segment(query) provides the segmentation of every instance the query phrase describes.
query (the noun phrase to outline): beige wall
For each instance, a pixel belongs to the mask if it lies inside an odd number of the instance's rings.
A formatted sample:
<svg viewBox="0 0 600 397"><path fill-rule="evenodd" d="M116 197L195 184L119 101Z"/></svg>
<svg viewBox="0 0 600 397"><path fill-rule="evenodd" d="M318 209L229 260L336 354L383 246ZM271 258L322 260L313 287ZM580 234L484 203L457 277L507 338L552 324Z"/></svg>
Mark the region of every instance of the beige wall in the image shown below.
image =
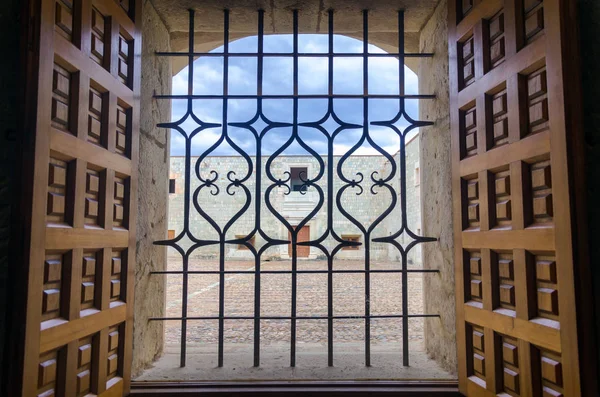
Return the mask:
<svg viewBox="0 0 600 397"><path fill-rule="evenodd" d="M420 92L424 94L436 93L436 100L422 100L420 106L420 119L434 121L435 125L424 128L421 134L421 190L423 235L438 237L438 243L423 244L423 263L426 268L438 269L440 273L435 273L424 277L424 305L425 313L440 313L440 318L425 319L425 344L428 354L447 370L456 373L457 364L455 330L455 293L453 249L453 228L451 182L451 160L449 110L448 54L447 39L447 0L442 0L428 22L422 30L420 40L420 52L434 52L434 58L421 60L418 73Z"/></svg>
<svg viewBox="0 0 600 397"><path fill-rule="evenodd" d="M150 2L146 0L143 6L143 25L141 108L140 151L137 238L135 283L134 336L132 376L136 377L163 352L164 323L160 321L149 322L148 317L163 316L165 312L165 276L153 275L148 274L154 270L164 270L166 262L166 248L153 245L153 241L165 238L167 227L167 196L169 147L166 130L155 127L158 121L170 121L170 101L158 101L153 98L154 92L171 92L172 73L170 61L166 58L155 57L154 52L170 50L169 33Z"/></svg>

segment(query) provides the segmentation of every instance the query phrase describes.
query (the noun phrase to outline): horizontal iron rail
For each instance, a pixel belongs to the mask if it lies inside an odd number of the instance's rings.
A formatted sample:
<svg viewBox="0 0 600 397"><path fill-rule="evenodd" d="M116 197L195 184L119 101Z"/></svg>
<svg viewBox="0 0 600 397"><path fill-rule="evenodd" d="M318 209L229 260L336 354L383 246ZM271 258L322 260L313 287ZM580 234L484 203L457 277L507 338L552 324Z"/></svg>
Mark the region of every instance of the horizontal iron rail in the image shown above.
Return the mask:
<svg viewBox="0 0 600 397"><path fill-rule="evenodd" d="M238 271L234 270L218 271L191 271L193 270L183 271L172 270L174 271L154 271L149 274L185 274L183 273L192 274L255 274L255 270L242 270ZM356 270L296 270L295 273L300 274L343 274L362 273L366 273L367 271L363 269L358 269ZM382 269L377 269L375 270L369 270L370 273L439 273L439 270L433 269L407 269L409 270L395 269L386 270ZM260 274L291 274L295 272L291 270L261 270Z"/></svg>
<svg viewBox="0 0 600 397"><path fill-rule="evenodd" d="M360 319L375 319L398 318L436 318L440 317L439 314L411 314L407 315L397 314L387 314L385 315L356 315L334 316L255 316L199 316L177 317L157 317L149 318L149 321L190 320L218 320L222 319L227 320L253 320L257 319L262 320L290 320L294 319L299 320L327 320L332 319L337 320Z"/></svg>
<svg viewBox="0 0 600 397"><path fill-rule="evenodd" d="M271 95L267 94L263 95L243 94L230 95L216 94L195 94L191 95L167 94L155 94L154 99L197 99L268 99L343 99L436 99L436 94L408 94L404 95L388 94L301 94L295 95L293 94L275 94Z"/></svg>
<svg viewBox="0 0 600 397"><path fill-rule="evenodd" d="M190 55L196 57L261 57L288 57L290 58L297 57L301 58L306 57L341 57L356 57L361 58L365 56L363 53L330 53L326 52L314 53L298 53L298 54L286 52L282 53L241 53L205 52L195 52L191 53L187 52L156 52L155 56L189 57ZM434 56L434 53L406 53L402 54L398 53L368 53L367 56L377 58L396 58L402 56L406 58L430 58Z"/></svg>

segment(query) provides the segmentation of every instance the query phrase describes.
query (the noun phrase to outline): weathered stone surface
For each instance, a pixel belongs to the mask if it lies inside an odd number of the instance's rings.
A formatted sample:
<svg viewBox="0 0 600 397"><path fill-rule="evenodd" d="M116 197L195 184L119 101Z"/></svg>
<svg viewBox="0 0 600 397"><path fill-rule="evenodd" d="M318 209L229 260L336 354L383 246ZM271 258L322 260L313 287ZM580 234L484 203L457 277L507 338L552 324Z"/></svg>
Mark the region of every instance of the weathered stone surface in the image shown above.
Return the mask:
<svg viewBox="0 0 600 397"><path fill-rule="evenodd" d="M152 97L155 92L171 92L171 64L167 59L154 56L155 51L164 51L169 49L169 38L167 30L149 1L145 1L143 7L143 32L141 104L140 149L138 204L135 286L135 301L134 340L132 373L134 377L150 365L163 352L164 322L148 322L148 317L163 316L165 309L165 277L148 274L155 270L164 270L166 265L166 251L164 247L153 246L153 242L162 239L166 236L167 225L166 220L169 147L166 130L157 128L156 123L170 120L171 107L168 101L157 101Z"/></svg>
<svg viewBox="0 0 600 397"><path fill-rule="evenodd" d="M425 348L429 355L437 361L446 370L456 372L457 363L455 333L455 294L453 248L453 227L451 181L451 159L449 109L448 56L447 39L447 2L442 0L421 32L420 51L434 53L434 58L421 60L419 71L419 89L421 93L436 94L436 101L421 101L420 108L421 119L435 122L434 126L424 128L421 137L422 199L422 215L423 231L425 235L438 237L439 242L423 245L423 259L424 267L438 269L440 273L424 278L424 305L426 313L439 313L441 318L425 319Z"/></svg>
<svg viewBox="0 0 600 397"><path fill-rule="evenodd" d="M292 10L299 9L299 25L300 33L326 33L328 29L328 9L335 10L334 32L362 40L362 10L369 9L369 42L389 52L397 51L398 42L396 13L400 9L405 9L405 46L407 52L417 52L419 43L419 31L431 14L438 0L371 1L365 0L348 2L344 0L274 0L270 1L232 0L227 1L213 0L152 0L161 18L165 21L171 35L171 46L174 51L187 51L189 19L187 10L191 8L196 10L195 37L195 51L202 52L209 51L223 44L223 8L230 8L230 39L234 40L257 34L257 10L262 8L265 12L264 26L266 34L292 34ZM174 75L187 65L186 57L177 57L172 60ZM408 59L406 64L415 71L418 63L415 59Z"/></svg>

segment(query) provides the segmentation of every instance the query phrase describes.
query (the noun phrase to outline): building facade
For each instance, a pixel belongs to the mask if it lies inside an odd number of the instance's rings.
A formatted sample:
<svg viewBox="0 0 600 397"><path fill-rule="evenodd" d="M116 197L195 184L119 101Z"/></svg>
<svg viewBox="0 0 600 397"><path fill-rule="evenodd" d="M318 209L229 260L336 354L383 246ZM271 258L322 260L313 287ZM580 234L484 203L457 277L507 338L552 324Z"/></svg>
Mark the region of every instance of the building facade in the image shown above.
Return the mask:
<svg viewBox="0 0 600 397"><path fill-rule="evenodd" d="M393 157L397 171L390 184L398 200L394 206L391 191L385 188L372 187L371 175L376 171L375 178L389 176L393 168L389 159L381 155L352 155L342 165L342 174L350 180L363 178L361 183L362 193L358 187L345 189L339 196L339 206L336 199L344 183L336 173L341 156L334 156L334 178L333 229L344 240L359 242L360 246L343 248L335 255L337 259L364 259L365 230L371 229L371 239L392 235L401 228L400 155L398 151ZM270 165L271 180L264 170L268 157L262 158L260 227L269 237L279 240L290 240L289 231L285 224L272 213L277 212L290 226L295 227L308 218L298 236L298 241L312 241L322 236L327 231L327 159L322 157L324 174L316 183L321 189L314 187L302 188L303 180L316 178L322 167L315 157L307 155L282 155L275 158ZM256 178L254 173L244 182L246 189L230 185L235 178L243 179L250 169L247 160L240 156L208 156L200 163L200 175L205 180L217 177L213 186L205 186L199 190L194 204L194 193L201 184L194 171L198 157L192 158L190 230L196 238L204 240L218 240L220 231L206 219L213 219L221 231L232 218L238 217L225 231L226 240L238 239L249 235L257 224L255 215ZM419 135L406 143L406 202L408 227L416 234L421 234L420 170L419 165ZM174 157L170 159L169 238L175 238L183 230L185 217L184 207L185 157ZM385 261L400 261L400 253L392 244L371 242L371 259ZM231 260L253 259L253 254L243 244L226 244L226 259ZM264 260L290 259L290 245L282 244L267 249L262 256ZM324 253L317 247L298 247L298 258L315 259L325 258ZM218 257L219 245L212 245L194 250L193 257ZM418 244L409 254L409 265L421 266L421 248ZM266 242L259 234L249 241L258 250ZM329 237L322 244L329 250L339 243ZM271 187L276 179L288 180L287 187ZM397 240L405 247L410 241L410 237L403 233ZM391 207L392 211L374 226L378 217ZM363 227L355 224L341 211L340 207ZM180 255L173 249L169 249L169 256ZM255 167L255 157L251 157L251 169ZM310 216L321 201L320 209ZM269 209L268 200L273 210Z"/></svg>

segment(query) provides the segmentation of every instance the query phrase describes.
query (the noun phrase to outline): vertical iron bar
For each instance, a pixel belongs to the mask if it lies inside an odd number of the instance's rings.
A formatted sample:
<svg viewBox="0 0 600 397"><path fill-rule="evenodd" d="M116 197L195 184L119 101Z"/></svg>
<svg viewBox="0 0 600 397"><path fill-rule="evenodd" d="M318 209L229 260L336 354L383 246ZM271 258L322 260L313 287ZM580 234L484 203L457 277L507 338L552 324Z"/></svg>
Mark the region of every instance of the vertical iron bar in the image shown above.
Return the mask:
<svg viewBox="0 0 600 397"><path fill-rule="evenodd" d="M182 313L181 336L180 359L180 367L185 367L186 363L187 333L187 322L186 318L188 309L187 304L189 280L188 272L189 268L189 254L182 257L182 269L183 273L182 288ZM191 186L191 139L186 137L185 174L184 221L184 225L183 232L189 233L190 192ZM189 51L188 62L188 95L193 95L193 85L194 71L193 66L194 58L193 54L194 50L194 35L190 33L188 40ZM189 9L189 31L194 32L194 26L195 10ZM192 109L192 100L190 97L187 102L187 110L191 115Z"/></svg>
<svg viewBox="0 0 600 397"><path fill-rule="evenodd" d="M370 313L370 232L366 232L365 235L365 364L368 368L370 365L370 328L371 324ZM369 105L367 96L369 92L368 85L368 10L363 10L363 93L365 96L363 99L363 133L366 137L369 133L369 128L368 123L369 117L368 115Z"/></svg>
<svg viewBox="0 0 600 397"><path fill-rule="evenodd" d="M334 193L333 182L334 184L334 168L333 143L332 132L328 132L328 161L327 165L328 169L327 192L328 196L327 200L328 228L329 234L333 236L333 215ZM333 262L334 258L329 252L328 259L328 366L333 367ZM328 102L330 118L334 111L333 104L333 70L334 17L333 11L331 8L328 12L328 91L329 97Z"/></svg>
<svg viewBox="0 0 600 397"><path fill-rule="evenodd" d="M220 235L220 251L219 255L220 261L219 303L219 320L218 343L218 367L223 367L224 339L224 314L225 264L225 230ZM223 106L222 115L223 119L222 124L222 131L223 135L227 136L228 104L228 70L229 34L229 9L224 9L224 44L223 67Z"/></svg>
<svg viewBox="0 0 600 397"><path fill-rule="evenodd" d="M402 311L403 315L402 320L403 350L403 366L409 366L409 345L408 290L407 253L403 251L402 256ZM403 132L400 137L400 188L402 219L402 228L408 228L407 215L406 168L405 136ZM398 11L398 37L399 55L399 94L402 96L405 92L405 80L404 63L405 59L404 52L405 41L404 34L404 10ZM405 99L400 96L400 111L405 112Z"/></svg>
<svg viewBox="0 0 600 397"><path fill-rule="evenodd" d="M291 339L290 366L295 368L296 354L296 329L297 293L297 240L298 228L295 228L293 233L291 233L292 241L292 291L291 314ZM298 10L293 10L293 89L294 93L293 106L293 126L292 135L297 138L298 134L298 53Z"/></svg>
<svg viewBox="0 0 600 397"><path fill-rule="evenodd" d="M260 311L261 271L260 254L255 255L255 279L254 314L254 361L253 365L257 368L260 364ZM262 114L263 74L264 31L264 10L258 10L258 38L257 77L257 114L260 118ZM255 195L255 237L261 227L261 178L262 168L261 149L262 143L261 132L257 132L256 140L257 144L256 150Z"/></svg>

